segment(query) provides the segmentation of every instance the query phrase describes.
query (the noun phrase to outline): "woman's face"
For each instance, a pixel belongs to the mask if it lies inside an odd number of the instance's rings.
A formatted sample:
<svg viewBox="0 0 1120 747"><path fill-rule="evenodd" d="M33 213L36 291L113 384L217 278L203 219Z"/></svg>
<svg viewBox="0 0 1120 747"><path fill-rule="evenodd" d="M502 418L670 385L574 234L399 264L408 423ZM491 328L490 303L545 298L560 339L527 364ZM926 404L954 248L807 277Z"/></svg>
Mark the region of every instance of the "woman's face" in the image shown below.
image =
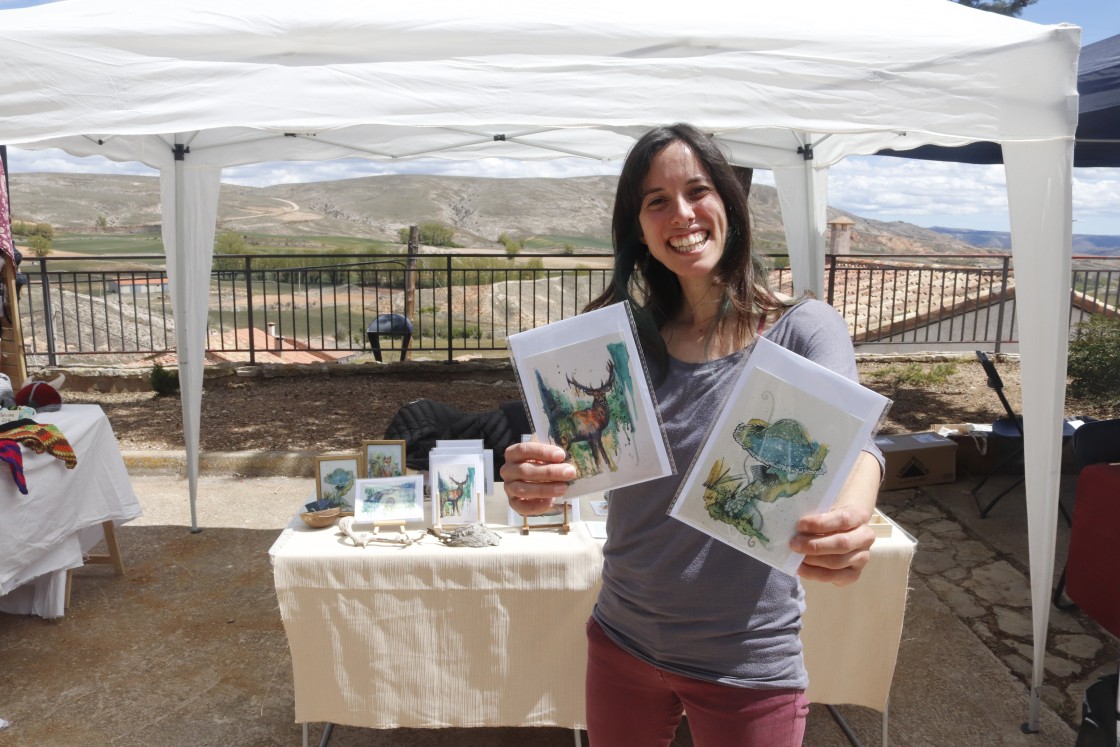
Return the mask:
<svg viewBox="0 0 1120 747"><path fill-rule="evenodd" d="M678 276L683 283L692 278L713 279L723 251L727 230L727 218L724 204L704 167L685 142L675 141L663 149L653 160L649 171L642 183L639 219L643 240L653 257Z"/></svg>

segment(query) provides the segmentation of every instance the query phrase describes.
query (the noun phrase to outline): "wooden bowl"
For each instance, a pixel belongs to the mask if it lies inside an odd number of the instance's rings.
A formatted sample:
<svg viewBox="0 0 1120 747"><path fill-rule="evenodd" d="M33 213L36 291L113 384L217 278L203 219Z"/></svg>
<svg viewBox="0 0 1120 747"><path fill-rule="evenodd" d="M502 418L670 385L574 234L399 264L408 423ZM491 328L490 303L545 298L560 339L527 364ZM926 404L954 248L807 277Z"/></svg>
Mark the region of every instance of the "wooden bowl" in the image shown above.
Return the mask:
<svg viewBox="0 0 1120 747"><path fill-rule="evenodd" d="M339 508L335 507L319 511L309 512L304 512L300 514L301 519L308 525L314 528L324 528L332 526L340 516L341 512Z"/></svg>

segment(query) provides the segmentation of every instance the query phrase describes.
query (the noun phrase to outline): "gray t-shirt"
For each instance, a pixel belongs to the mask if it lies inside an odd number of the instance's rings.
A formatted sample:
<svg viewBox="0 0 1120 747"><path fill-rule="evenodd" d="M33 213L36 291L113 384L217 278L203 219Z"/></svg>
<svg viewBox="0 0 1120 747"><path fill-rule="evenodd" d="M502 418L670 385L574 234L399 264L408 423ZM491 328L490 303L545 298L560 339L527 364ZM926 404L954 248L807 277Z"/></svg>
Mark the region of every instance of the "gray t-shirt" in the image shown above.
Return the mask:
<svg viewBox="0 0 1120 747"><path fill-rule="evenodd" d="M602 588L593 615L609 637L630 653L660 668L683 675L738 686L763 689L808 687L799 634L805 598L800 582L668 516L666 510L684 475L677 474L610 492ZM675 463L683 470L691 463L752 347L709 363L692 364L670 359L667 375L655 391ZM790 308L763 336L854 381L857 377L854 352L844 320L829 304L809 299ZM879 456L873 442L865 448ZM659 371L650 371L657 382Z"/></svg>

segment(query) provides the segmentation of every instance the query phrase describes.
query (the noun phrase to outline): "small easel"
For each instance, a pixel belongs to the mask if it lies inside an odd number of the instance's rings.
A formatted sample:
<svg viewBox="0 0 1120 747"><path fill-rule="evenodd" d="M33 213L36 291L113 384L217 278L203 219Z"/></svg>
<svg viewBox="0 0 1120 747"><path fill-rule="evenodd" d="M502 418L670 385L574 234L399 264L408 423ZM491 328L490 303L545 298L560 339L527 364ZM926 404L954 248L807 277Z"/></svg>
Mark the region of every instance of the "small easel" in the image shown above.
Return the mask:
<svg viewBox="0 0 1120 747"><path fill-rule="evenodd" d="M522 526L519 532L523 535L528 535L531 529L540 529L559 528L562 535L568 534L570 530L569 515L570 508L569 502L565 500L562 504L562 521L545 524L529 524L529 516L522 516Z"/></svg>
<svg viewBox="0 0 1120 747"><path fill-rule="evenodd" d="M388 529L395 528L400 536L407 536L406 529L406 521L395 520L393 521L381 521L373 522L373 529L371 533L374 540L384 540L387 539L379 534L383 526Z"/></svg>
<svg viewBox="0 0 1120 747"><path fill-rule="evenodd" d="M90 554L83 556L84 564L108 564L113 566L114 571L116 576L123 576L125 572L123 561L121 557L120 550L115 534L115 523L111 520L106 520L101 524L104 534L107 553L103 554ZM69 608L71 593L73 569L67 571L64 608Z"/></svg>

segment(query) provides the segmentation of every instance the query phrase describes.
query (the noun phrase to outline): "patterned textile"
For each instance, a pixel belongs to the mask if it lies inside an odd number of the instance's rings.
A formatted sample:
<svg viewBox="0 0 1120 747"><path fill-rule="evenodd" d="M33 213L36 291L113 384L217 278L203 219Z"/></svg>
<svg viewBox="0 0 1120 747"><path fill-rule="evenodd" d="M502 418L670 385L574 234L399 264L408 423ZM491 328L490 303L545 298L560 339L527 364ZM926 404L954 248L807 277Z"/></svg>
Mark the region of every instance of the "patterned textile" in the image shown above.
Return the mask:
<svg viewBox="0 0 1120 747"><path fill-rule="evenodd" d="M6 173L6 158L0 158L0 255L14 263L14 245L11 232L7 174Z"/></svg>
<svg viewBox="0 0 1120 747"><path fill-rule="evenodd" d="M0 430L1 438L15 440L40 454L46 452L64 461L68 469L73 469L77 464L77 457L71 445L54 424L40 424L25 420L4 425Z"/></svg>
<svg viewBox="0 0 1120 747"><path fill-rule="evenodd" d="M23 466L22 453L18 442L10 439L0 439L0 461L8 464L14 481L17 487L22 494L27 495L28 491L23 470Z"/></svg>

